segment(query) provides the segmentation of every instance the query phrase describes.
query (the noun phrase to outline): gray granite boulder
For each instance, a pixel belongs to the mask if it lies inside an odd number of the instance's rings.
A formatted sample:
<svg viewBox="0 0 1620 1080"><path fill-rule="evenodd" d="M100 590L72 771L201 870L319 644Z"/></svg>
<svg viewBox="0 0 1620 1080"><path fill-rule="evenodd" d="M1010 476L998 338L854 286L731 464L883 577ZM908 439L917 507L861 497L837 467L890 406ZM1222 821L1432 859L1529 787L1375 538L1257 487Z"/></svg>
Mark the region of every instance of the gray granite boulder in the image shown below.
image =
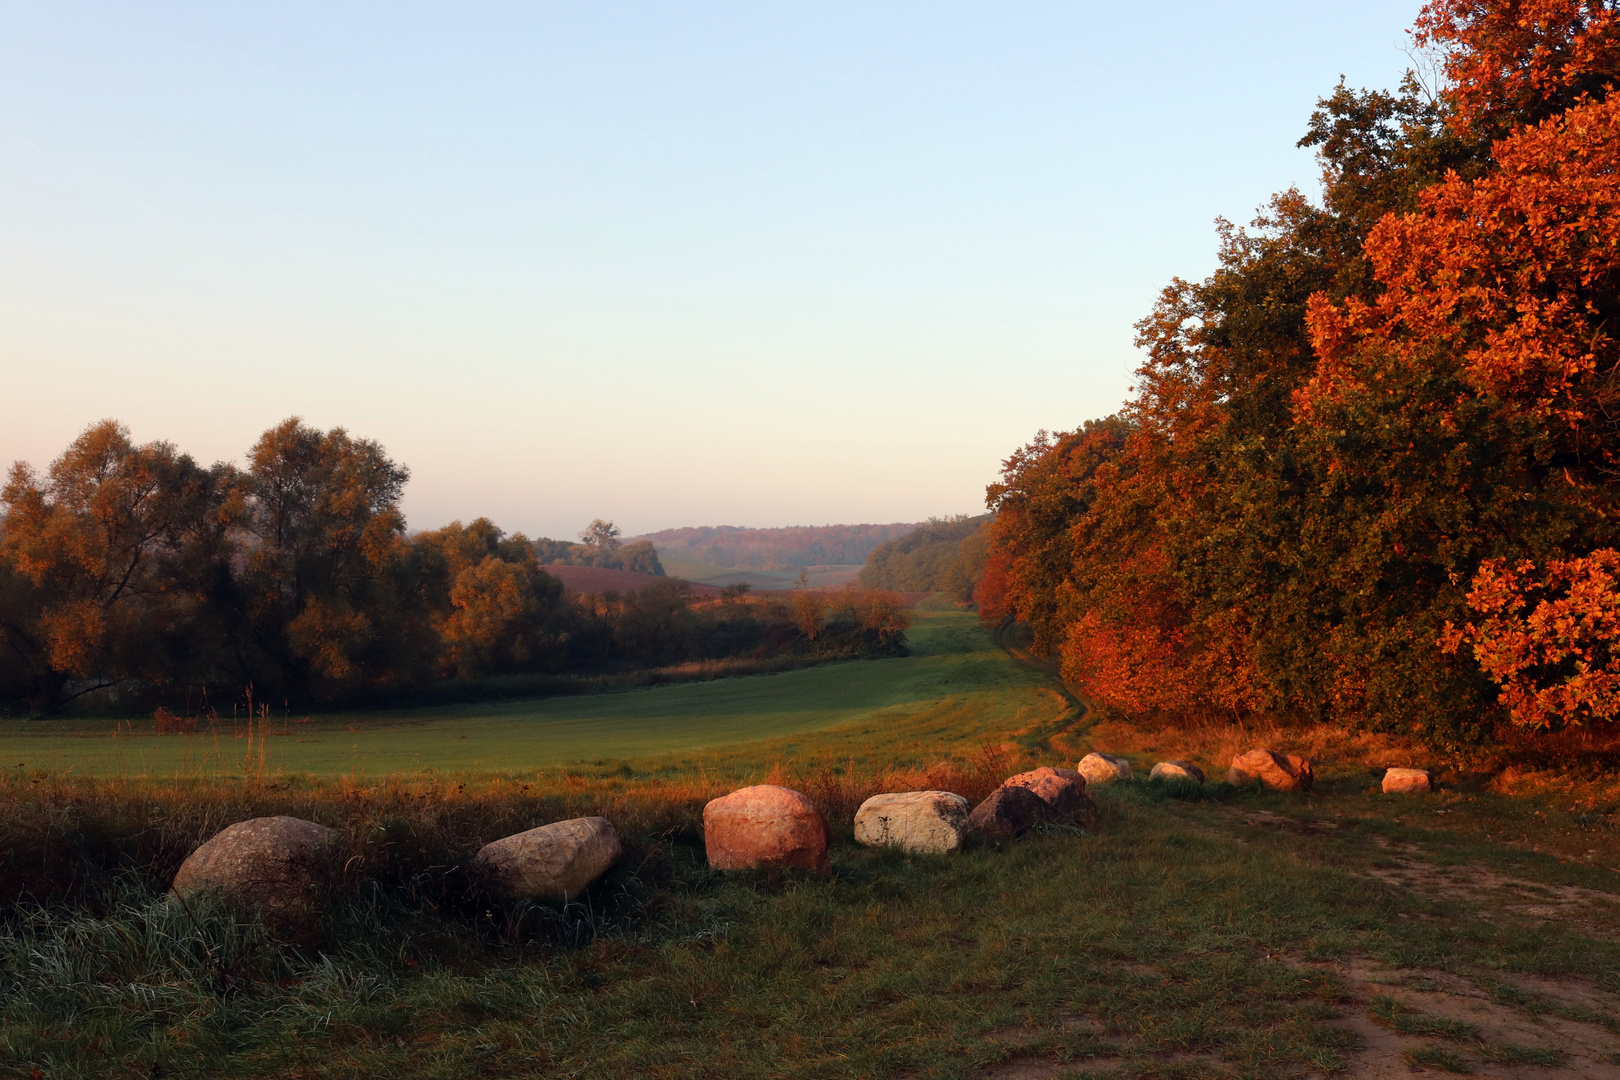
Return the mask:
<svg viewBox="0 0 1620 1080"><path fill-rule="evenodd" d="M494 890L511 899L541 900L560 903L576 898L613 865L623 851L622 840L613 825L604 817L587 817L556 822L497 840L484 846L473 859L473 868L487 875Z"/></svg>
<svg viewBox="0 0 1620 1080"><path fill-rule="evenodd" d="M1063 768L1042 767L1010 777L1003 781L1002 787L1018 786L1027 788L1045 801L1057 814L1064 815L1093 811L1095 806L1086 794L1086 779L1079 771Z"/></svg>
<svg viewBox="0 0 1620 1080"><path fill-rule="evenodd" d="M277 929L297 935L309 933L327 901L321 862L336 834L331 828L286 815L248 819L228 826L200 846L182 863L173 880L170 893L184 900L210 892L234 904L258 909Z"/></svg>
<svg viewBox="0 0 1620 1080"><path fill-rule="evenodd" d="M1234 757L1226 779L1235 786L1244 786L1258 782L1266 787L1283 791L1309 791L1314 780L1311 762L1299 756L1282 754L1266 749L1257 749Z"/></svg>

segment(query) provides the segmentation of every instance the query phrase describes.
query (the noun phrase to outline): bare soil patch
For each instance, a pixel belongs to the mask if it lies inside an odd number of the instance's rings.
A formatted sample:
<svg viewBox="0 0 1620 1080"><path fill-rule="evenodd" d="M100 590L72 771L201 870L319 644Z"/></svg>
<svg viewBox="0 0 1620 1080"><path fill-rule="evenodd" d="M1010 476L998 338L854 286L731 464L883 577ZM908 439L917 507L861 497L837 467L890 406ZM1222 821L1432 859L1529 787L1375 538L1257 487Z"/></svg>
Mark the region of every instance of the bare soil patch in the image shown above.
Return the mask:
<svg viewBox="0 0 1620 1080"><path fill-rule="evenodd" d="M1435 899L1453 901L1466 905L1476 917L1488 920L1514 920L1523 923L1562 921L1590 935L1612 936L1620 931L1620 896L1580 886L1532 882L1473 865L1441 866L1410 855L1395 855L1394 865L1368 868L1367 873L1394 886Z"/></svg>
<svg viewBox="0 0 1620 1080"><path fill-rule="evenodd" d="M1420 1071L1445 1071L1421 1064L1424 1048L1452 1053L1476 1075L1503 1080L1576 1077L1592 1080L1620 1080L1620 1025L1613 1024L1620 999L1578 979L1533 980L1566 1001L1587 1003L1555 1013L1541 1012L1532 996L1515 1005L1504 1001L1502 992L1449 972L1385 967L1368 961L1354 960L1346 963L1302 965L1337 973L1357 996L1357 1005L1336 1022L1353 1031L1361 1045L1344 1075L1360 1078L1406 1077ZM1536 1059L1563 1064L1534 1064ZM1514 979L1516 986L1530 981Z"/></svg>

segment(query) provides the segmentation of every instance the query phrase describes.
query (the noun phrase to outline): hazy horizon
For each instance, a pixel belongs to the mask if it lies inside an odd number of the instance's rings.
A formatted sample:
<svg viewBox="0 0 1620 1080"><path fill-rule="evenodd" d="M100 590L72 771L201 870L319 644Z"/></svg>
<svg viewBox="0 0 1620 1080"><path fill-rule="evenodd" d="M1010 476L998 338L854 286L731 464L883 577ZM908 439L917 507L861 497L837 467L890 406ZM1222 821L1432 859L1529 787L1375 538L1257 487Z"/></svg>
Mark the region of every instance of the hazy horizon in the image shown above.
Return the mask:
<svg viewBox="0 0 1620 1080"><path fill-rule="evenodd" d="M1394 86L1416 3L1321 10L1302 20L1295 5L1109 7L620 5L435 7L119 5L0 5L0 354L0 460L46 464L92 421L114 416L139 440L168 439L201 460L239 460L260 432L289 415L375 439L414 474L403 503L413 529L486 515L508 530L565 538L599 515L635 534L708 523L891 523L977 511L1000 460L1040 428L1063 429L1118 408L1137 362L1132 326L1174 276L1201 277L1215 266L1215 216L1246 222L1274 190L1317 187L1312 154L1291 146L1342 72L1352 85Z"/></svg>

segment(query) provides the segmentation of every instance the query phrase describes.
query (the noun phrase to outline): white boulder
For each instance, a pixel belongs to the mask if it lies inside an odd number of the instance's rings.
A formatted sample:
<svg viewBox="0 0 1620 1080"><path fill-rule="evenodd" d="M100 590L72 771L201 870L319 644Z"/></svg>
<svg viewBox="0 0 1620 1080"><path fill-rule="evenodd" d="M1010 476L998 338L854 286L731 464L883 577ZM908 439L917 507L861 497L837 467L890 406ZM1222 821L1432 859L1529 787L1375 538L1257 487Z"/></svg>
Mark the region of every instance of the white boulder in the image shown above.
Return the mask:
<svg viewBox="0 0 1620 1080"><path fill-rule="evenodd" d="M1133 774L1131 765L1127 760L1111 755L1094 752L1085 756L1077 765L1077 769L1089 784L1104 784L1118 780L1130 779Z"/></svg>
<svg viewBox="0 0 1620 1080"><path fill-rule="evenodd" d="M1171 760L1156 763L1150 773L1150 781L1183 782L1201 785L1205 780L1205 774L1196 764L1183 760Z"/></svg>
<svg viewBox="0 0 1620 1080"><path fill-rule="evenodd" d="M968 832L968 802L963 797L946 791L918 791L875 795L862 803L854 819L854 835L857 842L870 846L896 846L913 852L946 853L960 851Z"/></svg>

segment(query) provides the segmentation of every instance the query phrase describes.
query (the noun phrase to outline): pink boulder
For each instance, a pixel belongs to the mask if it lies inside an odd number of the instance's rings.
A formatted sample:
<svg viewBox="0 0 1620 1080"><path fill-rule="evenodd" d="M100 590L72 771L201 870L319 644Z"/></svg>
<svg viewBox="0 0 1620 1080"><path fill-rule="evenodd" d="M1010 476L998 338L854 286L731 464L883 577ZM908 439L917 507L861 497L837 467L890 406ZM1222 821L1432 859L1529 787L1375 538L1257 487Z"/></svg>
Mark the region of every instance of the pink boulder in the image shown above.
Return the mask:
<svg viewBox="0 0 1620 1080"><path fill-rule="evenodd" d="M1236 786L1246 786L1257 781L1266 787L1284 791L1307 791L1312 787L1313 775L1311 763L1306 759L1293 755L1286 755L1263 749L1257 749L1234 757L1227 776L1228 782Z"/></svg>
<svg viewBox="0 0 1620 1080"><path fill-rule="evenodd" d="M1003 781L1002 787L1022 787L1031 790L1059 814L1067 814L1094 809L1094 805L1086 794L1086 778L1076 770L1064 768L1041 767L1011 777Z"/></svg>
<svg viewBox="0 0 1620 1080"><path fill-rule="evenodd" d="M826 877L831 869L828 854L829 832L824 819L808 797L796 791L773 785L759 785L740 789L708 803L704 810L704 834L708 861L713 868L725 870L764 867L789 867L807 869Z"/></svg>
<svg viewBox="0 0 1620 1080"><path fill-rule="evenodd" d="M1426 770L1407 768L1390 768L1386 772L1382 782L1383 793L1408 794L1432 791L1432 779L1430 773Z"/></svg>

